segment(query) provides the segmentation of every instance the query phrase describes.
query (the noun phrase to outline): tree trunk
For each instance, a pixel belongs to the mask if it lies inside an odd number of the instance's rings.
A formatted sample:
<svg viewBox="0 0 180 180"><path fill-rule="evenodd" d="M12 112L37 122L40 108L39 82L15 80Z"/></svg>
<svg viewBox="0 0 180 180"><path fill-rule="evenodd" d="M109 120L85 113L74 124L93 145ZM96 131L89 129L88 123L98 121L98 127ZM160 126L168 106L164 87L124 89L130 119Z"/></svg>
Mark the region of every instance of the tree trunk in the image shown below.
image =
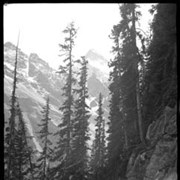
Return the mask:
<svg viewBox="0 0 180 180"><path fill-rule="evenodd" d="M71 115L70 111L71 113L72 97L72 45L70 41L70 43L69 58L70 62L69 69L69 93L68 97L69 95L68 99L69 97L69 102L68 107L69 105L68 124L67 139L67 148L66 150L67 154L66 159L67 157L66 162L66 164L68 167L67 163L68 165L67 161L69 157L70 153L70 140L72 135L71 132L71 127L72 129L71 124L72 124L71 121ZM70 31L70 37L68 38L72 39L71 29Z"/></svg>
<svg viewBox="0 0 180 180"><path fill-rule="evenodd" d="M138 118L138 123L140 138L141 142L144 143L143 131L142 126L142 117L141 108L140 97L139 86L139 82L136 82L136 94L137 104Z"/></svg>
<svg viewBox="0 0 180 180"><path fill-rule="evenodd" d="M12 179L11 178L10 176L11 166L12 158L14 157L11 157L12 145L14 136L15 120L15 103L16 99L15 97L16 89L17 77L16 73L17 75L17 64L18 50L19 40L19 36L18 34L18 39L16 49L15 63L14 72L14 77L13 86L12 95L11 99L12 97L11 108L11 116L9 120L11 121L9 122L10 128L10 139L8 145L9 143L8 152L8 164L7 168L8 180Z"/></svg>
<svg viewBox="0 0 180 180"><path fill-rule="evenodd" d="M138 61L139 63L138 49L136 43L136 33L135 18L135 6L133 3L132 16L132 32L133 40L136 51L135 50L136 56L135 71L137 79L136 82L136 97L137 107L138 121L139 133L141 142L144 143L143 131L142 126L142 119L141 106L140 95L139 80Z"/></svg>
<svg viewBox="0 0 180 180"><path fill-rule="evenodd" d="M123 120L124 128L123 126L124 133L125 143L125 147L123 148L128 149L128 139L127 135L126 122L124 113L122 113L123 115Z"/></svg>

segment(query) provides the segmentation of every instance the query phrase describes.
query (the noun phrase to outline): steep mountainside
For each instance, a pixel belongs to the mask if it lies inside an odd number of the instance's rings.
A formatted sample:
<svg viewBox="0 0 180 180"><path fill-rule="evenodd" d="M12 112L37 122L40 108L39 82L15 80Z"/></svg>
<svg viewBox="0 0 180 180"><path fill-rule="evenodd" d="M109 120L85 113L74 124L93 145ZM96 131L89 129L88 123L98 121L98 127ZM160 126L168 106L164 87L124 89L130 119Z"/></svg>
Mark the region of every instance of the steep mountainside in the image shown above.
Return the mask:
<svg viewBox="0 0 180 180"><path fill-rule="evenodd" d="M19 49L18 58L18 75L17 93L23 113L24 119L27 125L29 133L34 137L33 140L35 147L41 152L41 144L37 136L38 127L37 125L40 121L42 108L45 104L45 98L48 94L50 98L50 118L51 116L50 131L52 132L56 132L58 128L57 126L61 121L61 113L59 109L60 106L63 101L61 88L63 85L64 78L48 65L48 63L41 59L37 54L33 53L28 56ZM94 133L94 119L96 115L96 111L98 107L98 98L100 91L104 97L103 99L104 105L104 113L106 120L108 115L108 87L107 70L101 68L107 66L107 60L95 52L90 50L85 57L89 60L88 71L88 78L89 98L86 103L91 107L90 129L93 135ZM6 121L9 117L9 102L11 94L12 89L13 75L15 56L15 45L7 41L4 46L4 111ZM51 137L52 141L55 142L55 137ZM94 66L92 65L96 62L98 63Z"/></svg>
<svg viewBox="0 0 180 180"><path fill-rule="evenodd" d="M149 180L154 179L161 180L159 179L168 180L177 180L177 127L176 120L177 122L176 111L176 107L173 109L169 107L166 107L163 113L156 122L155 121L149 125L148 130L146 136L147 141L148 141L146 146L141 145L136 147L133 151L131 155L128 163L126 176L128 180Z"/></svg>

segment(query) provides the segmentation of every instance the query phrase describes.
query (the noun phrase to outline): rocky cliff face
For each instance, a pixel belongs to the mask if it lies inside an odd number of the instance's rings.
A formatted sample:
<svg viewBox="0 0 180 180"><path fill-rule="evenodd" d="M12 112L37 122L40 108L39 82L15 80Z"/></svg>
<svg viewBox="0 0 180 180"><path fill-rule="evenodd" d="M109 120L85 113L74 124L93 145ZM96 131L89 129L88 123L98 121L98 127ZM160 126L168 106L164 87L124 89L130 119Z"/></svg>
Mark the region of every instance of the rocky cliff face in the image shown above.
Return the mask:
<svg viewBox="0 0 180 180"><path fill-rule="evenodd" d="M177 138L176 109L171 109L173 108L166 107L162 115L155 121L149 125L148 130L146 136L147 141L147 145L141 145L134 149L131 155L128 163L126 176L128 180L177 180Z"/></svg>
<svg viewBox="0 0 180 180"><path fill-rule="evenodd" d="M41 115L42 108L45 104L45 99L47 95L49 95L50 101L50 115L51 119L50 126L50 132L56 132L58 128L57 126L61 121L61 113L59 109L63 101L62 93L61 89L64 81L64 77L58 74L54 69L50 67L48 63L41 59L37 54L33 53L28 56L19 49L18 56L18 62L17 75L18 79L17 88L17 95L23 112L23 116L27 126L30 135L33 136L33 144L35 148L39 151L41 151L41 143L38 138L37 133L39 129L38 124L42 118ZM94 61L98 63L103 64L103 66L107 65L106 60L101 56L94 52L89 51L86 56L89 62L90 62L88 66L89 72L88 77L89 99L87 99L87 103L90 107L91 116L90 121L90 130L93 136L94 132L94 119L96 115L96 111L98 107L98 98L100 91L103 95L104 109L105 113L104 113L106 120L108 116L108 80L106 76L103 76L103 73L107 75L107 71L103 72L97 65L96 67L92 66ZM15 51L16 47L12 43L8 42L4 44L4 112L6 121L9 117L9 102L12 91L13 74L14 68L15 55ZM52 140L55 144L56 140L55 137L51 137Z"/></svg>

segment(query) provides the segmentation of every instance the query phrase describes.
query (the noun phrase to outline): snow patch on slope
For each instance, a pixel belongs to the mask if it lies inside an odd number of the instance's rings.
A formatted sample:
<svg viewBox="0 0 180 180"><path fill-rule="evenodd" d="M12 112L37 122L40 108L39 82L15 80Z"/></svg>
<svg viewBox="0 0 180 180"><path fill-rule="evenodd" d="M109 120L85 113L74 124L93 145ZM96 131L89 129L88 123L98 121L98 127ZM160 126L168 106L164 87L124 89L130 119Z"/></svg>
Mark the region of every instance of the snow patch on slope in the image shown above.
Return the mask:
<svg viewBox="0 0 180 180"><path fill-rule="evenodd" d="M12 78L11 78L6 75L4 75L4 91L7 95L11 95L12 89L12 80L13 82Z"/></svg>
<svg viewBox="0 0 180 180"><path fill-rule="evenodd" d="M18 90L21 91L21 98L22 96L22 92L23 94L24 95L28 97L30 97L35 100L36 103L37 101L42 104L46 103L45 102L45 100L36 92L35 92L34 88L33 88L30 86L25 86L25 85L21 83L19 84L18 85Z"/></svg>
<svg viewBox="0 0 180 180"><path fill-rule="evenodd" d="M106 75L108 75L109 71L108 64L103 63L99 60L93 61L93 62L88 58L86 59L89 59L88 63L89 61L89 65L91 65L91 66L96 68L102 72Z"/></svg>
<svg viewBox="0 0 180 180"><path fill-rule="evenodd" d="M16 54L15 50L8 49L8 51L4 51L4 56L12 57L12 60L14 58L15 60L15 52Z"/></svg>
<svg viewBox="0 0 180 180"><path fill-rule="evenodd" d="M6 68L8 68L13 71L14 69L14 65L13 67L10 63L4 62L4 65L8 67Z"/></svg>
<svg viewBox="0 0 180 180"><path fill-rule="evenodd" d="M28 76L27 78L27 82L28 81L31 83L36 83L37 85L37 83L34 79L34 77L32 77Z"/></svg>
<svg viewBox="0 0 180 180"><path fill-rule="evenodd" d="M98 114L97 115L98 106L94 106L96 107L92 107L90 110L90 111L93 116L97 116Z"/></svg>
<svg viewBox="0 0 180 180"><path fill-rule="evenodd" d="M87 98L86 100L86 104L90 107L91 102L95 100L97 98L95 97L89 96L88 100Z"/></svg>

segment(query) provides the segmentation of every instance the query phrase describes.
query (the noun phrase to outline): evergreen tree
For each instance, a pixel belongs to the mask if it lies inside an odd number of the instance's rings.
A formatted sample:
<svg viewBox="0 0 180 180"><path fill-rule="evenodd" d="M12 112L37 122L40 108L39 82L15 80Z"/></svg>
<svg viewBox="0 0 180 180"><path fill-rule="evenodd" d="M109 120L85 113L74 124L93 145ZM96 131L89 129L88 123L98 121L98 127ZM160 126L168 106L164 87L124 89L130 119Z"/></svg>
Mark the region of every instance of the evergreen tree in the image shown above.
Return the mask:
<svg viewBox="0 0 180 180"><path fill-rule="evenodd" d="M57 178L67 179L70 175L68 167L71 163L71 159L72 149L71 145L72 131L72 121L74 101L73 94L74 93L73 89L73 85L74 85L76 81L74 77L73 76L73 64L74 62L72 52L74 45L74 40L76 36L77 31L74 26L74 25L73 21L72 23L66 27L66 29L62 32L66 35L64 44L60 44L61 51L65 57L64 61L63 61L65 65L64 66L60 66L60 71L58 72L62 74L66 77L66 82L63 88L62 87L63 92L62 96L64 97L64 101L60 109L63 113L62 118L62 122L59 126L59 131L54 135L59 135L59 141L57 142L56 153L56 157L55 159L59 162L57 174Z"/></svg>
<svg viewBox="0 0 180 180"><path fill-rule="evenodd" d="M153 7L151 11L156 11L153 22L151 26L153 33L152 40L148 49L148 57L146 63L144 63L144 46L142 51L137 46L137 40L139 37L143 46L144 39L140 31L137 31L136 24L141 14L137 9L137 5L133 4L125 4L120 6L120 10L122 19L118 25L114 26L112 33L112 37L116 46L113 48L113 52L117 54L112 62L111 60L110 67L114 68L110 75L111 83L109 87L111 95L110 108L110 118L108 152L109 163L112 170L108 178L111 179L117 179L118 176L124 176L126 171L127 162L129 157L128 153L131 153L133 147L139 143L145 143L144 135L149 124L153 120L158 118L166 105L173 107L177 104L175 100L177 94L176 87L176 76L175 72L176 68L176 20L176 5L172 4L159 4ZM115 164L115 159L117 159L117 164ZM116 141L119 137L120 141ZM123 157L119 159L116 157ZM120 171L116 172L118 168Z"/></svg>
<svg viewBox="0 0 180 180"><path fill-rule="evenodd" d="M79 87L80 88L76 90L77 95L77 99L75 102L75 106L74 117L73 121L74 121L73 131L72 152L73 156L72 157L73 164L72 173L74 177L72 178L75 180L83 180L87 179L88 175L88 156L87 152L88 150L88 146L87 141L90 139L88 131L88 120L90 116L89 113L89 108L87 104L86 103L86 99L88 98L87 79L87 63L88 63L84 56L80 62L81 65L80 70L80 79L78 83Z"/></svg>
<svg viewBox="0 0 180 180"><path fill-rule="evenodd" d="M25 179L34 179L34 171L33 167L34 165L32 161L33 150L32 149L28 144L27 138L28 140L27 131L27 130L24 123L23 117L18 101L17 97L16 99L15 114L15 125L13 143L13 153L12 153L15 158L12 162L13 168L11 172L12 172L10 179L20 179L18 180Z"/></svg>
<svg viewBox="0 0 180 180"><path fill-rule="evenodd" d="M146 143L144 141L144 137L142 123L142 104L140 94L140 77L139 73L138 66L142 60L140 55L139 54L139 50L137 46L136 39L137 35L136 26L136 22L138 18L138 11L136 11L136 6L134 3L130 9L132 9L132 27L131 34L133 45L134 51L133 55L134 55L135 64L134 64L136 80L136 97L137 109L138 119L137 119L139 131L140 139L142 143Z"/></svg>
<svg viewBox="0 0 180 180"><path fill-rule="evenodd" d="M106 119L102 118L101 131L101 150L100 155L101 153L101 158L99 159L101 159L100 163L102 168L104 168L106 165L106 154L107 156L106 152L107 148L106 147L106 137L105 124L105 120Z"/></svg>
<svg viewBox="0 0 180 180"><path fill-rule="evenodd" d="M43 114L43 119L41 120L41 124L37 125L42 128L40 130L38 133L40 134L39 137L41 139L43 146L43 150L38 160L38 166L37 164L38 172L38 179L41 180L48 180L48 166L49 162L51 159L52 153L52 149L49 147L53 144L52 143L49 139L49 135L53 134L49 132L49 121L51 120L49 116L50 107L49 106L49 96L46 101L46 105L47 106L43 107L42 116Z"/></svg>
<svg viewBox="0 0 180 180"><path fill-rule="evenodd" d="M135 144L139 141L144 142L142 126L142 116L141 109L142 103L140 98L139 75L138 66L140 65L140 61L142 61L141 56L139 56L139 50L136 44L136 22L139 18L140 13L139 12L135 10L137 6L134 4L125 4L120 7L120 9L122 18L120 25L120 38L122 42L121 48L121 61L122 71L121 80L122 86L121 91L122 89L123 103L123 113L125 117L129 132L127 132L130 145L131 144ZM135 139L134 137L138 135L139 133L139 138ZM134 130L134 134L132 133Z"/></svg>
<svg viewBox="0 0 180 180"><path fill-rule="evenodd" d="M125 137L126 133L124 133L127 129L123 129L124 121L123 112L122 114L123 97L121 87L121 76L123 71L122 66L121 50L120 45L120 37L119 39L120 31L120 24L113 26L113 28L111 38L114 42L114 46L112 47L112 51L115 55L114 59L109 63L109 67L113 68L111 70L109 79L110 83L109 87L111 98L109 108L110 106L109 119L109 127L107 132L109 135L107 139L108 141L107 153L108 165L108 172L106 172L106 177L114 179L118 178L117 177L118 171L117 173L119 158L119 154L123 152L124 146L127 142L125 143L125 139L127 141L127 137L125 138Z"/></svg>
<svg viewBox="0 0 180 180"><path fill-rule="evenodd" d="M92 153L92 165L94 176L94 178L98 180L102 178L103 174L102 175L102 171L105 166L105 158L106 154L105 149L106 151L105 138L105 121L103 117L102 102L102 96L100 92L99 97L99 101L98 106L99 106L97 111L98 115L96 119L95 118L96 123L96 127L95 138L93 144L93 148L95 148Z"/></svg>
<svg viewBox="0 0 180 180"><path fill-rule="evenodd" d="M111 83L109 87L111 95L110 108L110 120L109 133L108 156L111 166L113 167L111 173L114 176L115 180L120 172L124 177L125 173L124 171L117 172L117 168L124 160L120 159L121 155L126 152L125 149L129 149L132 145L137 144L140 142L144 143L144 139L142 119L142 104L140 88L140 73L138 68L142 63L143 59L141 54L137 46L136 39L142 34L136 30L136 24L141 14L140 12L136 10L137 5L133 4L126 4L126 3L120 6L120 12L122 19L118 25L114 26L112 33L112 38L114 41L115 45L113 48L113 52L116 53L114 60L110 62L110 67L113 67L113 71L110 73L110 77ZM119 143L117 143L117 139L119 139Z"/></svg>
<svg viewBox="0 0 180 180"><path fill-rule="evenodd" d="M16 102L16 97L17 79L17 70L18 54L18 50L19 38L18 36L18 40L16 48L15 64L14 69L14 73L13 88L11 98L10 116L9 121L7 125L7 127L5 127L5 138L4 157L5 179L9 180L13 178L14 176L15 170L14 172L15 160L15 147L14 143L15 133L15 125L16 107L17 103Z"/></svg>
<svg viewBox="0 0 180 180"><path fill-rule="evenodd" d="M25 126L22 113L20 108L19 103L17 104L16 113L18 118L17 127L15 131L14 145L15 147L15 158L16 156L15 163L16 161L14 168L14 179L24 180L25 179L34 179L34 165L31 157L33 153L32 148L28 146L27 135L27 130Z"/></svg>
<svg viewBox="0 0 180 180"><path fill-rule="evenodd" d="M5 149L4 155L5 165L5 179L11 180L16 179L34 179L32 158L31 157L33 153L31 148L28 146L27 137L27 130L26 130L21 110L16 96L17 80L17 70L18 56L18 52L19 36L18 38L18 42L16 48L16 52L14 70L14 77L12 94L11 99L11 105L9 123L5 129L5 144L4 151Z"/></svg>
<svg viewBox="0 0 180 180"><path fill-rule="evenodd" d="M89 175L89 179L91 179L89 180L94 179L95 170L94 166L95 168L95 158L96 146L95 142L96 144L95 140L95 138L92 143L91 154L90 158L90 162L89 166L90 164ZM95 131L95 135L96 137L96 133Z"/></svg>
<svg viewBox="0 0 180 180"><path fill-rule="evenodd" d="M152 39L149 46L147 51L148 53L148 59L146 67L146 73L144 78L143 95L143 101L144 105L143 108L144 120L145 124L144 126L145 132L149 124L156 119L161 115L164 108L166 106L174 107L176 105L177 101L177 52L176 48L177 44L176 35L176 14L177 16L176 8L176 4L158 4L152 7L151 12L154 16L151 27L153 34Z"/></svg>

